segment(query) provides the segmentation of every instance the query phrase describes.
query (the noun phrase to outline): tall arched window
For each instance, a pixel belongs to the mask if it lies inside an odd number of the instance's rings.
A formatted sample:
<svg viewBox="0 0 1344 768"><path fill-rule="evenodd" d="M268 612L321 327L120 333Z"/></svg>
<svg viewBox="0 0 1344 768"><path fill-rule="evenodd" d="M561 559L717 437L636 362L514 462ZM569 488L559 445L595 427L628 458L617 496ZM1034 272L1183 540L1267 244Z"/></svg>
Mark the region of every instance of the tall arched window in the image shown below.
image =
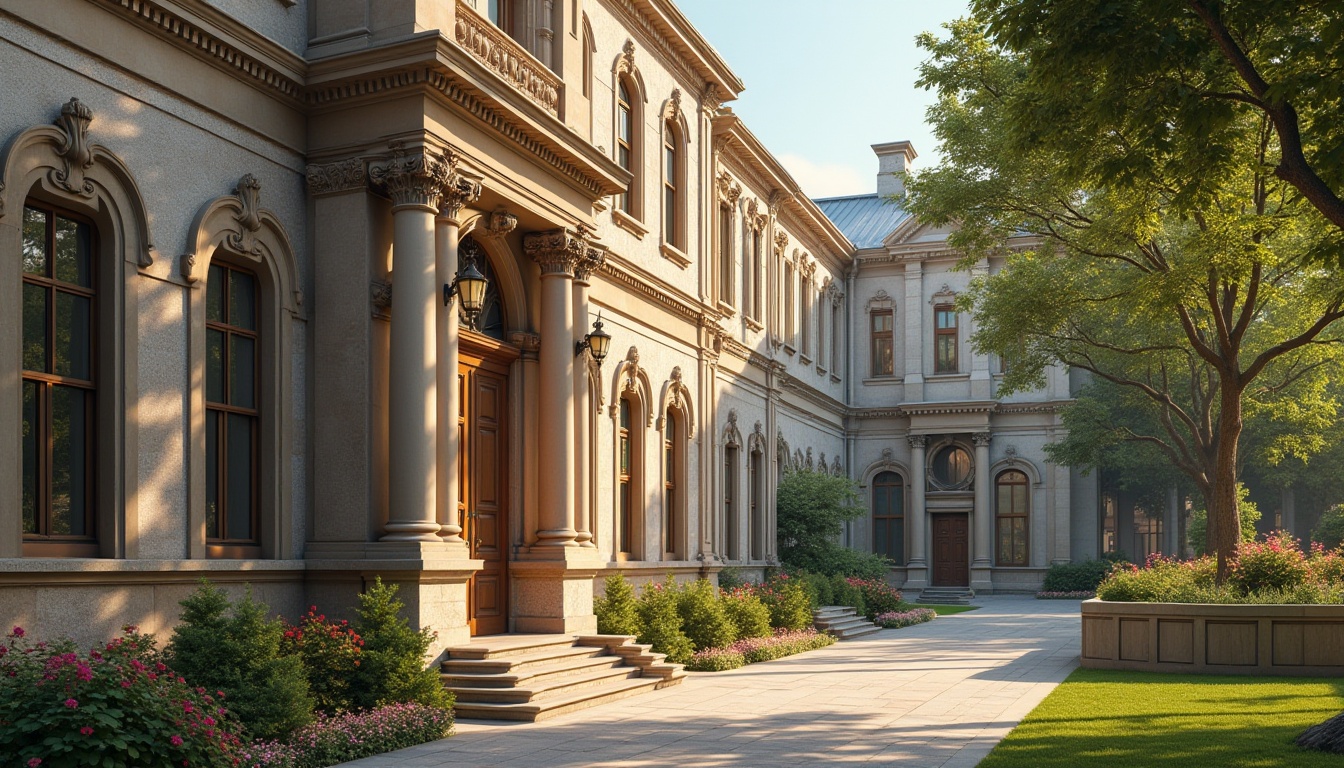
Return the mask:
<svg viewBox="0 0 1344 768"><path fill-rule="evenodd" d="M1006 470L996 477L996 523L997 529L996 560L998 566L1028 566L1028 542L1029 485L1026 474L1017 470Z"/></svg>
<svg viewBox="0 0 1344 768"><path fill-rule="evenodd" d="M635 486L634 479L637 457L632 418L633 408L629 396L622 396L619 405L618 436L618 502L617 537L619 554L630 556L635 552L635 496Z"/></svg>
<svg viewBox="0 0 1344 768"><path fill-rule="evenodd" d="M97 331L95 259L95 229L89 222L62 211L31 202L24 206L22 229L22 526L25 550L37 555L97 556L95 421Z"/></svg>
<svg viewBox="0 0 1344 768"><path fill-rule="evenodd" d="M244 551L258 546L258 447L260 411L259 382L258 289L254 274L219 263L212 263L207 275L206 328L206 545L231 549L215 553L230 556L256 556L257 552Z"/></svg>
<svg viewBox="0 0 1344 768"><path fill-rule="evenodd" d="M685 426L680 412L674 406L667 409L664 428L663 463L663 537L664 559L677 560L684 558L682 527L685 502L684 478Z"/></svg>
<svg viewBox="0 0 1344 768"><path fill-rule="evenodd" d="M749 548L749 555L752 560L764 560L765 529L764 520L763 491L762 484L764 480L763 469L763 452L758 448L751 451L749 458L748 471Z"/></svg>
<svg viewBox="0 0 1344 768"><path fill-rule="evenodd" d="M682 219L680 182L681 172L680 132L674 118L669 118L664 121L663 140L663 238L665 243L679 250L685 251L685 243L682 234L686 224Z"/></svg>
<svg viewBox="0 0 1344 768"><path fill-rule="evenodd" d="M749 280L744 280L751 286L750 295L751 317L758 321L762 320L762 241L763 235L760 228L756 228L752 231L749 269L750 275Z"/></svg>
<svg viewBox="0 0 1344 768"><path fill-rule="evenodd" d="M638 118L635 109L636 103L632 97L633 92L629 78L623 76L618 79L616 139L617 155L616 159L620 167L634 174L629 189L619 195L617 202L618 209L633 217L638 217L638 208L640 176L637 170L637 152L639 144L637 140Z"/></svg>
<svg viewBox="0 0 1344 768"><path fill-rule="evenodd" d="M730 305L734 303L734 255L733 251L734 237L734 211L730 204L724 203L719 206L719 229L718 233L719 259L719 300ZM744 280L744 290L746 285Z"/></svg>
<svg viewBox="0 0 1344 768"><path fill-rule="evenodd" d="M872 485L873 552L887 557L898 565L905 565L905 540L904 485L901 476L895 472L885 471L875 476Z"/></svg>
<svg viewBox="0 0 1344 768"><path fill-rule="evenodd" d="M738 493L738 472L739 450L738 446L729 444L724 451L723 493L724 523L726 530L725 554L729 560L740 560L742 556L740 545L740 527Z"/></svg>

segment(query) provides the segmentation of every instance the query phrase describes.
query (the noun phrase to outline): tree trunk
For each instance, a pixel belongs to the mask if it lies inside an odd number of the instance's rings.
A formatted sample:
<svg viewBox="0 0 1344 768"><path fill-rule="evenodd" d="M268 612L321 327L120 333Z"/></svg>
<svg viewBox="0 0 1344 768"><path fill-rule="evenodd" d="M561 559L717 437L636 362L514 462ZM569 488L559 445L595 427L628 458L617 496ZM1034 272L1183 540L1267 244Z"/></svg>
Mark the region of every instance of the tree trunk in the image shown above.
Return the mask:
<svg viewBox="0 0 1344 768"><path fill-rule="evenodd" d="M1220 410L1218 422L1218 436L1211 492L1208 499L1208 536L1206 551L1217 557L1217 582L1222 585L1228 574L1228 559L1235 554L1240 538L1240 522L1237 494L1237 462L1239 438L1243 427L1242 415L1241 386L1231 377L1224 376L1220 388Z"/></svg>

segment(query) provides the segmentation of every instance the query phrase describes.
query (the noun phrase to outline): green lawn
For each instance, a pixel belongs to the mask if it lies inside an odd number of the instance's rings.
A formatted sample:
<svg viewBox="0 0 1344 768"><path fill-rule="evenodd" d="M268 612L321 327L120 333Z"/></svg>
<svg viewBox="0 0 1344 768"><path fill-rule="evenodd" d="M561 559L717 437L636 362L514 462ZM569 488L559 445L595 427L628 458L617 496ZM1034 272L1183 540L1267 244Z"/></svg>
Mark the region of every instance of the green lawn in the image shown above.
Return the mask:
<svg viewBox="0 0 1344 768"><path fill-rule="evenodd" d="M962 613L979 609L981 606L965 605L940 605L920 604L915 607L929 608L932 609L940 616L956 614Z"/></svg>
<svg viewBox="0 0 1344 768"><path fill-rule="evenodd" d="M1302 730L1344 711L1344 678L1266 678L1167 674L1078 669L1034 710L981 762L979 768L1086 768L1093 766L1136 768L1223 768L1313 768L1319 766L1344 768L1344 756L1299 749L1292 742Z"/></svg>

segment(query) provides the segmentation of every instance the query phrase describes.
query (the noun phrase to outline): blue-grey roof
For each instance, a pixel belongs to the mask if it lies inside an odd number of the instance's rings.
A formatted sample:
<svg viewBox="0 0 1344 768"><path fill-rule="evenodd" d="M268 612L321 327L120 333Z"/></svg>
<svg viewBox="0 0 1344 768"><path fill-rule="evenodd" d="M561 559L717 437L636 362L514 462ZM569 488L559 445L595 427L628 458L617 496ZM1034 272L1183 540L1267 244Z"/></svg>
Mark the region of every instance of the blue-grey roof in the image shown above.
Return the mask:
<svg viewBox="0 0 1344 768"><path fill-rule="evenodd" d="M868 194L818 199L814 200L823 212L858 249L876 248L881 246L884 238L897 228L909 215L899 204L876 194Z"/></svg>

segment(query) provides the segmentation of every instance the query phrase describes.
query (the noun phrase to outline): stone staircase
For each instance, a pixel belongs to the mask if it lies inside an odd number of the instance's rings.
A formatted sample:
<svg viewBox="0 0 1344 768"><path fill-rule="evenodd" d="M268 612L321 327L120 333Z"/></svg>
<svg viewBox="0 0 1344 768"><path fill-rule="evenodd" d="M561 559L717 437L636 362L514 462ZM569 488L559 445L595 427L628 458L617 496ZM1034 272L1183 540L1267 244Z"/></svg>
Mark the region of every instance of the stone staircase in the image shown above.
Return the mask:
<svg viewBox="0 0 1344 768"><path fill-rule="evenodd" d="M974 596L974 591L964 587L928 587L921 592L916 602L922 604L961 605L970 605L970 601Z"/></svg>
<svg viewBox="0 0 1344 768"><path fill-rule="evenodd" d="M664 654L652 653L649 645L636 644L632 636L604 635L504 635L478 639L469 644L449 648L440 669L443 683L456 696L455 713L460 718L536 721L681 683L686 675L681 664L666 663Z"/></svg>
<svg viewBox="0 0 1344 768"><path fill-rule="evenodd" d="M857 616L854 608L846 606L823 606L813 611L814 624L818 631L827 633L842 641L853 639L881 631L881 629L864 618Z"/></svg>

